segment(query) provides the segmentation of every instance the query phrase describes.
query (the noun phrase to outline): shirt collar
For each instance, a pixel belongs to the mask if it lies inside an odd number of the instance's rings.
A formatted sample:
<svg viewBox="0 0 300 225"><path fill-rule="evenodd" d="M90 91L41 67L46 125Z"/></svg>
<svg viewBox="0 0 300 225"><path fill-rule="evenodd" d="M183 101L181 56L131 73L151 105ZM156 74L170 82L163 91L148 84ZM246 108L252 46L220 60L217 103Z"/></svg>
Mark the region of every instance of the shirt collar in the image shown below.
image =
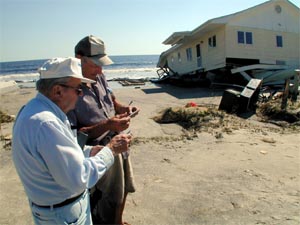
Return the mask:
<svg viewBox="0 0 300 225"><path fill-rule="evenodd" d="M69 123L67 122L68 120L66 114L51 100L47 97L41 93L38 93L36 97L39 100L43 102L48 105L53 112L59 119L65 123Z"/></svg>

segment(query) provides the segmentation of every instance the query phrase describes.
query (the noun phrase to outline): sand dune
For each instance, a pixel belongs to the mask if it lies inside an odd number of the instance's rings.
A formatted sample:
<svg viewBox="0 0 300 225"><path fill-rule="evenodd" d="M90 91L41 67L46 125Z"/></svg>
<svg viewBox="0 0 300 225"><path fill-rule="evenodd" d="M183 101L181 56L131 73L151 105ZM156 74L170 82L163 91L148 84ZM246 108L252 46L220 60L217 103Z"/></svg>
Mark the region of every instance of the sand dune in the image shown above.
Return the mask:
<svg viewBox="0 0 300 225"><path fill-rule="evenodd" d="M275 224L288 225L300 223L300 152L299 144L300 136L299 132L280 128L274 125L259 122L255 116L244 119L230 115L222 127L208 127L198 132L185 131L179 124L158 124L151 118L167 107L182 107L192 101L198 104L214 106L218 106L222 96L222 91L218 90L194 88L190 89L178 88L171 86L158 86L150 85L146 87L128 87L115 90L116 96L124 103L131 101L141 108L139 115L132 119L130 128L136 140L131 148L131 153L137 187L136 193L129 194L123 219L132 224L218 224L222 225L253 224ZM11 160L11 150L1 148L0 183L1 188L0 201L0 224L31 224L32 222L27 200ZM0 105L2 110L10 114L16 114L19 108L30 98L35 95L35 91L31 89L22 89L1 95ZM10 132L11 124L3 124L3 132Z"/></svg>

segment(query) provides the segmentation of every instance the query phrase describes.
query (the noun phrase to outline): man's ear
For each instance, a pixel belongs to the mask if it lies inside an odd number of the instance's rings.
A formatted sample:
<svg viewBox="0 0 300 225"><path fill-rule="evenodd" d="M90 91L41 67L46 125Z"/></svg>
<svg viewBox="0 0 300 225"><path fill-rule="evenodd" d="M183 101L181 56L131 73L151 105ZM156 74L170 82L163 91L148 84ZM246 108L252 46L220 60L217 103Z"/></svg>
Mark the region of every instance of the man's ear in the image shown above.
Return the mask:
<svg viewBox="0 0 300 225"><path fill-rule="evenodd" d="M61 97L62 93L62 89L61 86L58 85L54 85L51 91L51 95L55 98L57 98Z"/></svg>
<svg viewBox="0 0 300 225"><path fill-rule="evenodd" d="M83 56L79 54L75 54L75 57L79 59L82 59Z"/></svg>

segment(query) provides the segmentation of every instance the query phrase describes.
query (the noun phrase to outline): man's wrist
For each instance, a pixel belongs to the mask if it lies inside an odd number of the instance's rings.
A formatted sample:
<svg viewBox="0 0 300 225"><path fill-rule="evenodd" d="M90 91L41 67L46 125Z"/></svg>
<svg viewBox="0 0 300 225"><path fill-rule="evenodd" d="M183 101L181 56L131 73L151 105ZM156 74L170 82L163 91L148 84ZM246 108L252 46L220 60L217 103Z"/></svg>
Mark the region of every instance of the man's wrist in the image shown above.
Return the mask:
<svg viewBox="0 0 300 225"><path fill-rule="evenodd" d="M102 151L99 151L96 155L96 156L100 156L107 165L110 166L113 164L114 160L114 155L112 150L107 146L104 147L100 150Z"/></svg>

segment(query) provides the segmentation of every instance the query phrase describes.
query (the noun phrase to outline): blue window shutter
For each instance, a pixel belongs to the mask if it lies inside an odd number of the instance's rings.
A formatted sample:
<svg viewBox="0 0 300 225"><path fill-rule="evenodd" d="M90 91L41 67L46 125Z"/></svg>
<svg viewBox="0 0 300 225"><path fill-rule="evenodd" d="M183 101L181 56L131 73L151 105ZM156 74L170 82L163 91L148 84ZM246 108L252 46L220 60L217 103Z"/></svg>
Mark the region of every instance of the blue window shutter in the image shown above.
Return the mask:
<svg viewBox="0 0 300 225"><path fill-rule="evenodd" d="M277 47L283 47L283 41L282 36L276 36L276 41Z"/></svg>
<svg viewBox="0 0 300 225"><path fill-rule="evenodd" d="M252 32L246 32L246 44L253 44L252 36Z"/></svg>
<svg viewBox="0 0 300 225"><path fill-rule="evenodd" d="M244 38L244 32L240 31L238 31L238 43L245 43Z"/></svg>

